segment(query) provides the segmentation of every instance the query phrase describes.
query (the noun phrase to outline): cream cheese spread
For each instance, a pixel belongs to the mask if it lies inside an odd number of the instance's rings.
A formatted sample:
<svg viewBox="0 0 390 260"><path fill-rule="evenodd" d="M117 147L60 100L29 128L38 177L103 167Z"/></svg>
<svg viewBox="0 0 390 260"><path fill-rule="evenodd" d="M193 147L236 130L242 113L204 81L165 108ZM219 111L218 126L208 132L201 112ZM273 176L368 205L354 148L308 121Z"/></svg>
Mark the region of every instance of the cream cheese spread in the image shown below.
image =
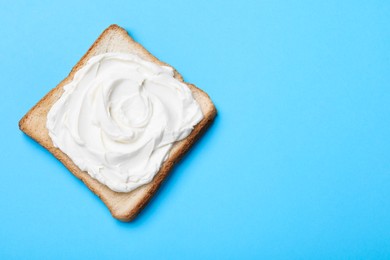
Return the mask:
<svg viewBox="0 0 390 260"><path fill-rule="evenodd" d="M63 87L64 92L48 113L46 125L53 144L68 156L79 168L111 189L118 192L129 192L140 186L150 182L168 157L169 151L174 143L187 137L195 126L204 117L199 105L193 97L191 91L186 85L175 78L173 68L166 66L161 66L143 59L136 55L121 53L107 53L91 57L83 67L76 72L72 81Z"/></svg>

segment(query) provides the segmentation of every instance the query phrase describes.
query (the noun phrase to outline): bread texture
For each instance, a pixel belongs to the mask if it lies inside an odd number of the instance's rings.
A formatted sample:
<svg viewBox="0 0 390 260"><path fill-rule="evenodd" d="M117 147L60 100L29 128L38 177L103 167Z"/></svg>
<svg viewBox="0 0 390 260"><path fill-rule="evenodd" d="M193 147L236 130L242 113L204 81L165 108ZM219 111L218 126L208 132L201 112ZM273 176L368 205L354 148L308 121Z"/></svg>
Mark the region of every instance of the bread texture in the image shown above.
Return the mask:
<svg viewBox="0 0 390 260"><path fill-rule="evenodd" d="M68 76L45 96L32 108L27 113L19 122L19 127L22 131L48 150L70 170L74 175L85 183L87 187L103 201L114 217L122 221L132 221L137 215L147 204L166 178L174 166L207 128L212 122L216 114L216 108L207 94L195 86L191 84L184 82L182 76L174 69L174 77L185 83L191 90L195 99L199 104L204 115L204 117L194 128L190 135L185 139L175 143L170 151L168 159L163 163L159 171L151 182L140 187L130 192L124 193L115 192L91 177L86 172L82 171L74 164L70 158L59 149L54 147L46 126L47 114L54 103L59 99L63 92L63 86L72 81L75 74L93 56L109 52L118 52L135 54L146 60L153 62L160 65L169 65L159 60L150 53L141 45L133 40L125 30L117 25L111 25L102 33L77 64L73 68Z"/></svg>

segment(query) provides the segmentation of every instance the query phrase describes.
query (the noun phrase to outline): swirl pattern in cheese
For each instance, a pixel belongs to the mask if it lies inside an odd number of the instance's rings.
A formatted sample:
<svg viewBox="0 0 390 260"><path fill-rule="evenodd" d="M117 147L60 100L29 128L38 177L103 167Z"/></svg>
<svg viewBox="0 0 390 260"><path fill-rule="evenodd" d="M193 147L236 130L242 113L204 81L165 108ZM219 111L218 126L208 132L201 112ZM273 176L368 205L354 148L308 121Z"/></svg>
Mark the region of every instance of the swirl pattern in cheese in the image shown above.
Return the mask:
<svg viewBox="0 0 390 260"><path fill-rule="evenodd" d="M79 168L111 189L118 192L128 192L151 181L166 159L173 144L189 135L194 127L203 117L200 107L193 97L190 89L183 83L176 79L172 68L167 66L160 66L156 64L142 59L136 55L120 53L106 53L91 58L81 69L76 72L72 81L64 86L64 92L48 113L46 125L54 145L66 154Z"/></svg>

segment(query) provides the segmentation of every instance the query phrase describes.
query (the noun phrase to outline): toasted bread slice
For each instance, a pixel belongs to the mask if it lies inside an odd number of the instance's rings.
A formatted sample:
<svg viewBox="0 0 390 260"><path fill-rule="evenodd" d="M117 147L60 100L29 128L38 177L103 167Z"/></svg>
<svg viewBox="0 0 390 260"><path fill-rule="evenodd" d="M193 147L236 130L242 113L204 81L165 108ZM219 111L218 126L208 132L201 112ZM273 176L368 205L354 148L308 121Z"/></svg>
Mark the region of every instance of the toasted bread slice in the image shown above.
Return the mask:
<svg viewBox="0 0 390 260"><path fill-rule="evenodd" d="M216 109L208 95L194 85L186 83L191 90L195 98L201 107L204 117L194 128L190 135L186 138L174 144L169 154L168 158L162 165L159 171L151 182L136 189L136 190L126 193L115 192L91 177L87 173L82 171L74 164L70 158L59 149L54 147L46 126L46 121L48 112L54 103L59 99L63 92L63 86L70 82L73 78L76 72L92 57L99 54L110 52L119 52L136 54L144 59L160 65L169 65L159 60L150 53L142 46L131 38L124 29L116 25L111 25L103 32L77 64L74 67L68 76L45 96L20 120L19 125L21 130L48 150L68 168L75 176L83 181L91 191L95 193L106 205L114 217L123 221L131 221L143 208L147 204L158 189L173 167L193 144L201 134L212 122L216 114ZM183 81L182 77L175 69L175 76L178 80Z"/></svg>

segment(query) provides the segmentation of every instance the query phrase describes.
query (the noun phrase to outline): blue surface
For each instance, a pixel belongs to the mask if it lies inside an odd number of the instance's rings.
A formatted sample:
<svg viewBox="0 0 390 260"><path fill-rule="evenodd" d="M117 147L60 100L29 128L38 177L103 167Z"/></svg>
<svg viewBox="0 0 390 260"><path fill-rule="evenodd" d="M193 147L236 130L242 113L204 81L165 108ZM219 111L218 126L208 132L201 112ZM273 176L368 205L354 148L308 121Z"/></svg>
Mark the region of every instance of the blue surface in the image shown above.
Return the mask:
<svg viewBox="0 0 390 260"><path fill-rule="evenodd" d="M353 258L390 258L390 28L390 1L236 1L195 1L186 4L181 1L115 1L111 3L68 1L61 4L49 0L33 4L29 1L4 2L0 9L1 91L0 100L1 120L0 243L0 258L70 258L93 257L184 259L189 258ZM41 97L60 82L103 30L113 22L125 27L133 37L159 58L175 66L187 81L194 83L210 94L220 112L213 126L178 166L156 197L134 223L125 224L112 218L102 202L45 150L18 130L18 121Z"/></svg>

